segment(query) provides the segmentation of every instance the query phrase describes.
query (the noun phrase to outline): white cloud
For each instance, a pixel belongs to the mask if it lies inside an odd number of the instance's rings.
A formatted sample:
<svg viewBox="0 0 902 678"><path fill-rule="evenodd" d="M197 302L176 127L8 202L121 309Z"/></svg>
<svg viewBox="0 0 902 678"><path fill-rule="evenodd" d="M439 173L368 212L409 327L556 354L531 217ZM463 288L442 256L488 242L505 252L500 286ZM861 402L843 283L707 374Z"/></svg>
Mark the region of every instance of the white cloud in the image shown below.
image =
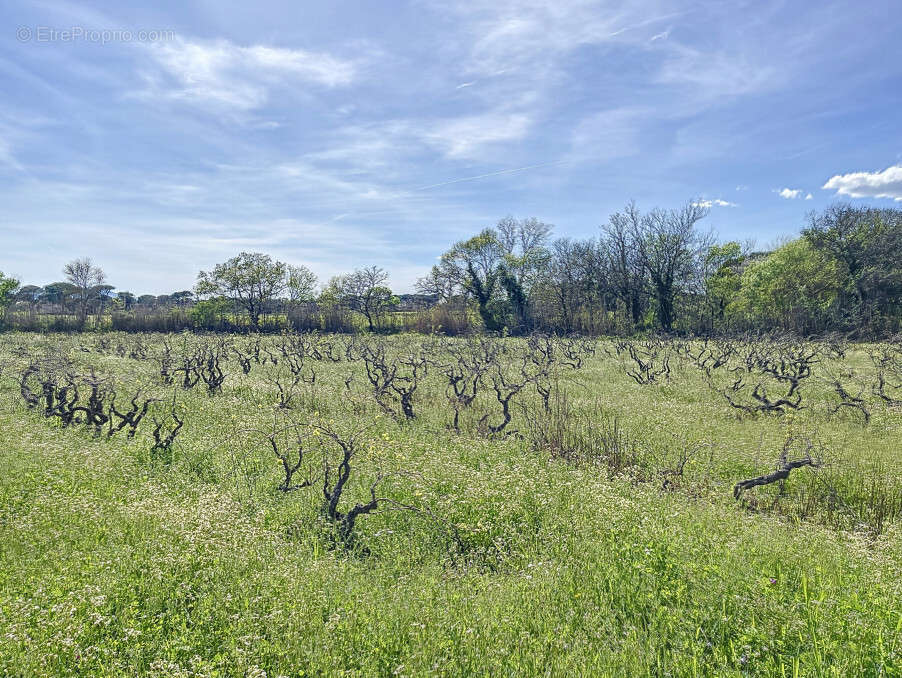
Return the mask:
<svg viewBox="0 0 902 678"><path fill-rule="evenodd" d="M266 69L270 69L296 75L302 79L328 86L348 85L353 80L354 68L349 62L337 59L327 54L309 52L300 50L255 46L248 48L234 48L240 55L248 57L254 65Z"/></svg>
<svg viewBox="0 0 902 678"><path fill-rule="evenodd" d="M897 165L878 172L858 172L833 176L823 185L822 189L835 190L837 195L844 195L854 198L887 198L902 202L902 165Z"/></svg>
<svg viewBox="0 0 902 678"><path fill-rule="evenodd" d="M571 148L569 159L577 161L596 163L616 158L629 156L638 152L641 139L641 127L651 114L649 110L641 108L626 107L607 110L586 117L577 124L571 135Z"/></svg>
<svg viewBox="0 0 902 678"><path fill-rule="evenodd" d="M568 0L552 3L542 0L434 0L433 4L442 12L450 12L461 20L460 24L471 39L469 57L464 64L467 71L492 76L502 72L519 71L540 78L556 68L556 59L584 46L611 43L647 43L651 34L660 36L661 24L683 13L675 12L663 0L632 0L628 2L605 0Z"/></svg>
<svg viewBox="0 0 902 678"><path fill-rule="evenodd" d="M757 42L747 40L730 25L703 42L691 41L692 32L681 30L687 20L707 24L721 21L719 12L709 13L695 3L675 3L671 0L561 0L553 4L543 0L426 0L438 13L451 15L455 39L442 41L443 56L453 60L456 68L452 88L476 81L480 85L467 91L490 106L527 115L537 127L537 120L560 119L558 90L567 93L580 76L570 57L579 52L578 59L611 59L614 64L621 54L641 68L629 75L640 79L631 86L621 83L617 69L608 69L597 82L604 105L613 109L618 101L631 101L630 107L646 109L640 114L610 122L607 110L587 116L578 108L572 110L582 118L570 130L571 149L567 159L591 161L592 154L600 161L635 154L642 142L641 128L655 126L662 120L678 120L680 125L710 107L721 107L726 99L765 91L779 86L790 75L780 60L764 59ZM473 156L465 146L446 146L446 155L461 157ZM706 138L692 152L722 144ZM609 122L618 127L622 135L610 131ZM663 94L665 102L656 101Z"/></svg>
<svg viewBox="0 0 902 678"><path fill-rule="evenodd" d="M812 192L811 194L810 192L806 195L805 200L812 200L813 198Z"/></svg>
<svg viewBox="0 0 902 678"><path fill-rule="evenodd" d="M730 202L722 199L703 199L705 200L700 200L692 204L708 209L713 206L724 207L738 207L737 203Z"/></svg>
<svg viewBox="0 0 902 678"><path fill-rule="evenodd" d="M422 132L423 139L428 143L437 147L449 158L479 158L486 147L506 142L517 141L525 137L530 128L532 121L528 115L517 113L490 112L478 115L462 117L441 122Z"/></svg>
<svg viewBox="0 0 902 678"><path fill-rule="evenodd" d="M350 174L375 172L383 179L403 174L407 164L420 160L427 155L434 160L437 151L446 158L454 160L477 160L496 159L499 146L518 142L526 137L532 126L532 117L524 113L498 109L459 117L403 118L362 125L348 125L333 130L323 138L324 149L306 154L309 159L328 164Z"/></svg>
<svg viewBox="0 0 902 678"><path fill-rule="evenodd" d="M778 190L774 189L776 193L781 197L785 199L796 199L801 197L803 192L801 189L791 189L787 187Z"/></svg>
<svg viewBox="0 0 902 678"><path fill-rule="evenodd" d="M261 107L267 102L270 87L280 83L300 82L327 87L346 85L353 80L355 69L352 63L324 53L264 46L241 47L226 40L203 42L177 40L147 44L147 49L153 61L165 77L153 73L145 74L150 90L147 94L205 105L245 111Z"/></svg>
<svg viewBox="0 0 902 678"><path fill-rule="evenodd" d="M728 51L708 51L682 45L673 44L670 48L670 56L662 66L657 79L662 84L693 87L695 96L704 99L713 99L718 100L725 96L738 96L750 94L775 86L783 74L776 68L760 63L748 56Z"/></svg>
<svg viewBox="0 0 902 678"><path fill-rule="evenodd" d="M24 168L16 159L12 152L11 145L2 138L0 138L0 166L6 166L21 172Z"/></svg>
<svg viewBox="0 0 902 678"><path fill-rule="evenodd" d="M43 133L50 131L59 124L52 118L37 114L26 114L8 107L10 102L4 101L0 108L0 169L25 173L29 172L19 153L27 157L29 149L36 148L45 138Z"/></svg>

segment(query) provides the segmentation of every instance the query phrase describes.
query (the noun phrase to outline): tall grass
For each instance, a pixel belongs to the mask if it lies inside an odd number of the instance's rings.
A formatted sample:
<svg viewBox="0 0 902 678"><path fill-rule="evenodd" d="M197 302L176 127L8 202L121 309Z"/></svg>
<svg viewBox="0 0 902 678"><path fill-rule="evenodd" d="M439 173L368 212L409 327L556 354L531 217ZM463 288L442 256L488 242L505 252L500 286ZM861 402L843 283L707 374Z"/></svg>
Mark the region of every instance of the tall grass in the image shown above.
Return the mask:
<svg viewBox="0 0 902 678"><path fill-rule="evenodd" d="M787 417L738 415L691 364L675 361L670 382L639 386L601 346L580 370L562 370L547 412L534 391L517 399L513 434L486 437L471 425L494 406L492 392L481 392L459 435L448 429L448 398L438 366L416 392L416 419L397 422L379 413L361 362L312 361L316 381L306 383L294 409L280 409L273 378L292 374L285 360L253 362L249 374L230 362L221 394L162 385L158 359L165 336L122 333L88 336L4 334L0 344L0 675L171 676L353 675L894 676L902 675L902 568L900 412L875 405L870 423L831 414L828 385L813 381L804 387L806 409ZM64 429L22 404L17 378L21 366L46 353L69 356L78 371L88 368L163 399L175 396L186 426L168 456L153 455L146 427L134 439L98 437L80 425ZM308 437L311 488L282 493L283 468L260 433L291 422L321 421L342 429L363 431L343 507L366 501L380 473L379 495L392 500L356 524L358 549L337 548L322 515L322 445ZM795 471L784 483L751 489L738 503L730 491L735 481L773 470L787 435L815 436L825 464ZM231 338L248 355L257 340L279 358L278 337L243 336ZM420 347L424 338L406 335L381 339L401 356ZM168 336L174 351L188 351L210 337ZM846 360L862 370L866 356L854 347ZM509 361L524 341L505 338ZM350 338L314 337L343 347ZM430 340L438 358L442 343Z"/></svg>

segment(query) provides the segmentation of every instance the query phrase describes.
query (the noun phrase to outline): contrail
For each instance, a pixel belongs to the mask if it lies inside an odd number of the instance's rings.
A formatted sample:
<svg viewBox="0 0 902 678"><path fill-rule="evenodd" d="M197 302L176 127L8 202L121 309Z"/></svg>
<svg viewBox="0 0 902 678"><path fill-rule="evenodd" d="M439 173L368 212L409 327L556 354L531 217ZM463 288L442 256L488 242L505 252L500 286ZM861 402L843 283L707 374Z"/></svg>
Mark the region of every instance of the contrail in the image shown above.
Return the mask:
<svg viewBox="0 0 902 678"><path fill-rule="evenodd" d="M567 162L567 160L556 161L515 168L502 170L485 174L462 178L425 186L413 189L419 191L469 181L495 176L512 173L560 164Z"/></svg>

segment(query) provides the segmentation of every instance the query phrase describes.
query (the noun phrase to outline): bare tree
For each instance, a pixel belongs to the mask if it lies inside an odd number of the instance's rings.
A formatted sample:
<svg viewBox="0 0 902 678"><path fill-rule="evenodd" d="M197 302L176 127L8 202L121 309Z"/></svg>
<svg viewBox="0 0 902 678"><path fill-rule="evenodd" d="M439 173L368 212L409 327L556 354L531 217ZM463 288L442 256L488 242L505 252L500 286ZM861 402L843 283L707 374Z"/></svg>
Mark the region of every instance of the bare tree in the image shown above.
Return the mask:
<svg viewBox="0 0 902 678"><path fill-rule="evenodd" d="M639 260L648 276L662 328L666 331L671 330L675 315L675 299L681 288L686 289L697 281L701 261L711 244L711 236L698 232L696 225L709 212L699 201L690 201L683 208L666 210L656 209L640 219L632 219L634 231L633 237L638 248Z"/></svg>
<svg viewBox="0 0 902 678"><path fill-rule="evenodd" d="M572 240L568 238L559 238L552 245L550 258L545 269L541 287L544 300L553 316L547 320L567 333L571 333L577 330L577 317L581 312L591 309L604 300L601 297L605 289L607 275L607 264L597 243L592 240Z"/></svg>
<svg viewBox="0 0 902 678"><path fill-rule="evenodd" d="M614 290L618 299L622 302L634 325L638 325L641 319L643 310L643 297L645 290L645 271L638 251L637 238L642 231L642 218L634 202L630 202L623 212L617 212L610 216L608 224L602 226L603 235L601 243L601 247L606 256Z"/></svg>
<svg viewBox="0 0 902 678"><path fill-rule="evenodd" d="M85 322L92 297L92 290L105 282L106 276L101 268L93 265L91 258L85 257L68 262L64 267L63 272L70 284L77 288L77 294L78 304L77 308L79 320Z"/></svg>

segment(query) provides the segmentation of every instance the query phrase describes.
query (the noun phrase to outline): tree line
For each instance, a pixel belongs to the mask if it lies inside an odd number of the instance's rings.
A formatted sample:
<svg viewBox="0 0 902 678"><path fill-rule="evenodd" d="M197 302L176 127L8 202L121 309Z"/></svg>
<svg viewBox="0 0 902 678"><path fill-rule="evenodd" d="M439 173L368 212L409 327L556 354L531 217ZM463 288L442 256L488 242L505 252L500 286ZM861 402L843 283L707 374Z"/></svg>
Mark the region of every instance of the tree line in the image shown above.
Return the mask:
<svg viewBox="0 0 902 678"><path fill-rule="evenodd" d="M42 318L66 318L63 329L76 329L108 319L118 329L248 329L261 332L290 326L300 330L367 331L415 330L454 333L479 330L515 334L543 332L622 335L651 331L691 334L711 334L776 328L806 334L841 332L860 337L884 336L902 330L902 210L839 204L809 216L800 235L766 251L735 241L720 241L702 226L709 210L701 203L693 200L678 208L641 211L634 202L610 216L595 238L552 238L553 227L535 218L508 218L450 246L417 285L418 294L396 295L387 285L389 273L375 265L332 278L322 285L309 268L287 264L262 253L244 252L198 275L195 288L158 296L117 292L90 259L75 259L63 269L65 280L44 286L24 285L0 272L0 302L6 327L48 329Z"/></svg>

